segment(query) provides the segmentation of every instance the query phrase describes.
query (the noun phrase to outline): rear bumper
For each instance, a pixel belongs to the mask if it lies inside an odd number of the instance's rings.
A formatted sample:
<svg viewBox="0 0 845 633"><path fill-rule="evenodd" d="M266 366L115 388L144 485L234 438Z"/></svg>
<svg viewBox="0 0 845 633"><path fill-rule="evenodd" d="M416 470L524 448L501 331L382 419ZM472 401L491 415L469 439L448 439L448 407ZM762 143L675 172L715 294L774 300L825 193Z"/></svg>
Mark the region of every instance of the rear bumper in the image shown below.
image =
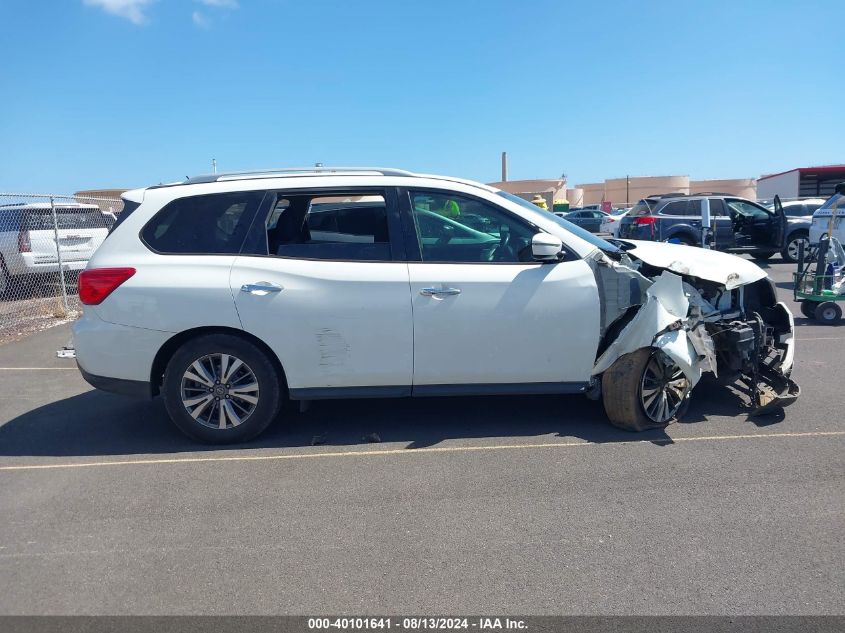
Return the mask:
<svg viewBox="0 0 845 633"><path fill-rule="evenodd" d="M14 259L17 260L10 266L7 262L8 273L14 276L32 274L31 275L57 273L59 270L59 265L55 260L44 262L36 262L28 253ZM89 260L63 261L62 269L66 271L82 271L86 266Z"/></svg>
<svg viewBox="0 0 845 633"><path fill-rule="evenodd" d="M118 393L151 396L152 368L155 356L164 344L173 334L166 332L116 324L104 321L98 317L93 307L85 306L82 317L73 323L73 335L77 364L86 381L97 388Z"/></svg>
<svg viewBox="0 0 845 633"><path fill-rule="evenodd" d="M151 384L149 382L129 380L95 375L88 372L78 365L78 368L83 378L92 386L98 389L118 394L142 398L152 398Z"/></svg>

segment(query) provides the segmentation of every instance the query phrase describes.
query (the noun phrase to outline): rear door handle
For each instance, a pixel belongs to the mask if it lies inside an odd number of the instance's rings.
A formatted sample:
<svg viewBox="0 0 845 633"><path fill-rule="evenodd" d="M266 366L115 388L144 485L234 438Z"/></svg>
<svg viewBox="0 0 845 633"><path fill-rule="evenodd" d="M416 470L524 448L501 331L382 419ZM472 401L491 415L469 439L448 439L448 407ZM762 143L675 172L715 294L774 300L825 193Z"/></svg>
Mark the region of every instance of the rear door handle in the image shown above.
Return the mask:
<svg viewBox="0 0 845 633"><path fill-rule="evenodd" d="M277 293L283 290L283 287L277 284L270 282L262 281L250 284L243 284L240 291L259 296L263 296L274 293Z"/></svg>
<svg viewBox="0 0 845 633"><path fill-rule="evenodd" d="M433 297L442 296L457 295L461 293L461 290L458 288L438 288L429 287L420 289L420 293L422 296Z"/></svg>

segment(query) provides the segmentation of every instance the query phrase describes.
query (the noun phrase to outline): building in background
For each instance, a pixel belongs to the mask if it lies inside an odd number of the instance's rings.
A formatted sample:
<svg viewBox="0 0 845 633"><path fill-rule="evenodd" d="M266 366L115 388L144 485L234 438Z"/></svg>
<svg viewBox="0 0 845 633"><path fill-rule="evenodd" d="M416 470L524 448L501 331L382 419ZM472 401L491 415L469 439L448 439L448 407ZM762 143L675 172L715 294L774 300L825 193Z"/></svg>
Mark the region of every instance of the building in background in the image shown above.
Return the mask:
<svg viewBox="0 0 845 633"><path fill-rule="evenodd" d="M81 190L72 194L79 203L96 205L104 212L108 212L116 214L123 210L123 204L119 197L129 188L112 188L108 189Z"/></svg>
<svg viewBox="0 0 845 633"><path fill-rule="evenodd" d="M555 201L559 201L568 200L572 206L577 206L572 201L567 199L566 178L555 179L510 180L488 183L489 185L516 195L528 201L532 201L535 196L539 195L545 199L549 210L552 210Z"/></svg>
<svg viewBox="0 0 845 633"><path fill-rule="evenodd" d="M839 183L845 181L845 165L828 165L824 166L795 168L788 171L761 176L757 181L757 196L761 199L773 199L776 194L784 199L811 197L827 198L833 194L835 186Z"/></svg>
<svg viewBox="0 0 845 633"><path fill-rule="evenodd" d="M662 194L691 194L707 192L723 193L754 200L757 196L755 179L690 180L689 176L649 176L647 177L630 177L607 179L603 182L578 184L574 187L583 190L583 198L581 206L598 204L603 201L611 202L615 207L630 205L645 197Z"/></svg>

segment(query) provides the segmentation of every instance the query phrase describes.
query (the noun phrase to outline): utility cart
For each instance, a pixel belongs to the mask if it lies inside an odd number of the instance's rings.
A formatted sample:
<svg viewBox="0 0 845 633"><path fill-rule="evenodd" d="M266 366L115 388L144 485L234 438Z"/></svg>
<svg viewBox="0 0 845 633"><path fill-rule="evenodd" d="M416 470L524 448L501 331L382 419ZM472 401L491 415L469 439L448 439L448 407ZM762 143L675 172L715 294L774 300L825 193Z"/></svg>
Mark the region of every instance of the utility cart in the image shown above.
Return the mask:
<svg viewBox="0 0 845 633"><path fill-rule="evenodd" d="M845 182L836 186L834 194L814 213L811 231L811 241L817 242L805 250L803 242L799 245L798 268L794 276L793 293L795 301L800 301L802 314L808 318L813 318L822 323L835 324L841 320L842 308L838 304L845 301L845 251L840 240L839 224L837 220L839 207L845 208ZM820 236L813 239L813 228L820 229L823 222L827 225Z"/></svg>

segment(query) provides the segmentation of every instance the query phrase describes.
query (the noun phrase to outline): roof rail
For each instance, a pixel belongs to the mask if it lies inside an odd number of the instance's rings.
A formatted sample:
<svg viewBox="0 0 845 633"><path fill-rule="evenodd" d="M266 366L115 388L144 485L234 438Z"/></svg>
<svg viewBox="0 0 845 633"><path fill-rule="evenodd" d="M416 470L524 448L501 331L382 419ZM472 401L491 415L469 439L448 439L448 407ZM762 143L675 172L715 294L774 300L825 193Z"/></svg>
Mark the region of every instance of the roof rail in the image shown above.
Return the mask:
<svg viewBox="0 0 845 633"><path fill-rule="evenodd" d="M334 174L341 175L372 175L395 176L414 176L413 172L392 168L364 167L306 167L304 168L289 168L239 171L190 177L179 184L193 184L248 179Z"/></svg>
<svg viewBox="0 0 845 633"><path fill-rule="evenodd" d="M723 192L698 192L689 194L691 196L733 196L736 194L732 194Z"/></svg>
<svg viewBox="0 0 845 633"><path fill-rule="evenodd" d="M646 196L646 198L659 199L665 198L669 198L686 197L688 194L680 193L665 193L661 194L654 194Z"/></svg>

